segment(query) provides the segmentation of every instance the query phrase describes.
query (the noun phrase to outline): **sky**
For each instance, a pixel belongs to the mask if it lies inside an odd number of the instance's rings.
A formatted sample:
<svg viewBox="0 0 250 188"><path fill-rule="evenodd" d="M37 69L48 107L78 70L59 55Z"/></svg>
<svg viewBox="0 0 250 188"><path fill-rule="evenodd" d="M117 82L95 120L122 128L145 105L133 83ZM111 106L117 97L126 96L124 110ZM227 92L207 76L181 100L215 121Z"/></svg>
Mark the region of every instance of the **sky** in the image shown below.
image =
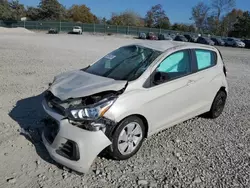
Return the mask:
<svg viewBox="0 0 250 188"><path fill-rule="evenodd" d="M90 11L98 17L103 17L110 18L112 12L118 13L127 10L133 10L138 13L143 17L144 17L147 11L154 5L158 4L162 4L165 11L171 22L172 23L191 23L190 19L191 15L191 11L192 7L196 5L200 0L59 0L59 2L69 8L73 4L84 4L92 10ZM247 10L250 11L250 0L236 0L236 8L239 8L245 11ZM20 0L20 2L27 6L37 6L40 1L38 0ZM209 3L212 0L203 0L203 2Z"/></svg>

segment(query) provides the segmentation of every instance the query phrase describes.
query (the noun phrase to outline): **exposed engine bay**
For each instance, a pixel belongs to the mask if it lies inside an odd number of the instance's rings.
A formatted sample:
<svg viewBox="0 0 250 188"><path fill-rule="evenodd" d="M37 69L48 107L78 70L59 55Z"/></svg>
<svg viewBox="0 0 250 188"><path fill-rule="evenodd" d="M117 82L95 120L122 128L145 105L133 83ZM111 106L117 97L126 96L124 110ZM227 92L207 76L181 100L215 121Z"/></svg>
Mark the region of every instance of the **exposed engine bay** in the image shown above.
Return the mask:
<svg viewBox="0 0 250 188"><path fill-rule="evenodd" d="M84 106L87 106L97 103L102 100L106 98L115 97L117 97L119 94L119 92L111 91L108 91L104 92L93 95L82 98L82 102L80 103Z"/></svg>
<svg viewBox="0 0 250 188"><path fill-rule="evenodd" d="M107 137L110 137L113 130L116 124L114 121L106 118L101 114L89 116L90 112L94 114L96 109L101 108L98 106L102 106L107 104L111 101L115 101L118 96L124 92L125 88L119 91L107 91L84 97L75 99L71 98L63 101L53 95L53 93L49 90L45 92L45 98L48 106L69 120L69 123L80 128L91 131L96 131L101 130L105 133ZM75 115L71 113L77 111ZM83 117L85 113L86 117ZM109 109L109 105L108 106Z"/></svg>

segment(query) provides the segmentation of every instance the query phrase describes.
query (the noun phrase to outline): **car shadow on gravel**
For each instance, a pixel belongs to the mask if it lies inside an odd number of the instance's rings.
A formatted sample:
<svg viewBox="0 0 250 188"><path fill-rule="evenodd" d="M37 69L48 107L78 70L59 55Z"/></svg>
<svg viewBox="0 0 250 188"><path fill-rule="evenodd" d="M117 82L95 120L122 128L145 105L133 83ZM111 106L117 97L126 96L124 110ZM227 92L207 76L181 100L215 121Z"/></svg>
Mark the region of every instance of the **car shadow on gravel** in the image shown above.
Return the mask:
<svg viewBox="0 0 250 188"><path fill-rule="evenodd" d="M20 135L24 136L25 138L31 142L34 146L38 155L45 161L60 167L50 156L42 142L41 134L44 127L44 120L46 116L46 115L42 107L43 94L40 95L31 97L19 100L11 111L10 110L9 116L20 125Z"/></svg>

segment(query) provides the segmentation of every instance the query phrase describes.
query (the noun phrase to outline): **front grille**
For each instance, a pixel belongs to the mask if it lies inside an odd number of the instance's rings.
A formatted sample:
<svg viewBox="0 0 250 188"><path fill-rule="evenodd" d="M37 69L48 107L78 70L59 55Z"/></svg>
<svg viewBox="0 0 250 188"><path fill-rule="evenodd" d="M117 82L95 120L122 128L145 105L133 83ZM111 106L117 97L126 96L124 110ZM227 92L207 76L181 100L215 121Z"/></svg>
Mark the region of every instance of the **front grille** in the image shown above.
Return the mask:
<svg viewBox="0 0 250 188"><path fill-rule="evenodd" d="M53 95L52 92L48 91L47 91L45 95L46 103L47 101L48 106L58 113L63 116L65 116L65 108L60 105L62 102L61 100Z"/></svg>
<svg viewBox="0 0 250 188"><path fill-rule="evenodd" d="M68 139L66 143L61 145L56 151L56 153L66 158L74 161L78 161L80 158L78 145L73 141L69 140Z"/></svg>
<svg viewBox="0 0 250 188"><path fill-rule="evenodd" d="M59 131L59 126L57 122L51 119L47 119L45 120L44 121L45 125L44 130L44 135L47 141L51 144L53 143L55 138Z"/></svg>

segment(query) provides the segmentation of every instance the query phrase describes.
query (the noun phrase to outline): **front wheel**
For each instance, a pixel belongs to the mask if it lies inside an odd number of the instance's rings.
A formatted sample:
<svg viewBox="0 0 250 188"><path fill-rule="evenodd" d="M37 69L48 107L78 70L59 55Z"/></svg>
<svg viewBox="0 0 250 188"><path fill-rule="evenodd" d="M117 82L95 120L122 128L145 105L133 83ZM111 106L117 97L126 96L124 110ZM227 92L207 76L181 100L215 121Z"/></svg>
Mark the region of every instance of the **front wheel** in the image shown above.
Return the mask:
<svg viewBox="0 0 250 188"><path fill-rule="evenodd" d="M224 109L226 103L227 95L225 91L219 91L216 96L213 102L212 106L210 110L207 114L208 117L214 119L218 118L222 113Z"/></svg>
<svg viewBox="0 0 250 188"><path fill-rule="evenodd" d="M117 128L114 132L112 136L112 144L108 149L108 154L113 158L119 160L125 160L135 155L140 148L142 144L143 140L145 136L145 127L142 120L139 117L135 116L131 116L127 118L126 118L119 124Z"/></svg>

